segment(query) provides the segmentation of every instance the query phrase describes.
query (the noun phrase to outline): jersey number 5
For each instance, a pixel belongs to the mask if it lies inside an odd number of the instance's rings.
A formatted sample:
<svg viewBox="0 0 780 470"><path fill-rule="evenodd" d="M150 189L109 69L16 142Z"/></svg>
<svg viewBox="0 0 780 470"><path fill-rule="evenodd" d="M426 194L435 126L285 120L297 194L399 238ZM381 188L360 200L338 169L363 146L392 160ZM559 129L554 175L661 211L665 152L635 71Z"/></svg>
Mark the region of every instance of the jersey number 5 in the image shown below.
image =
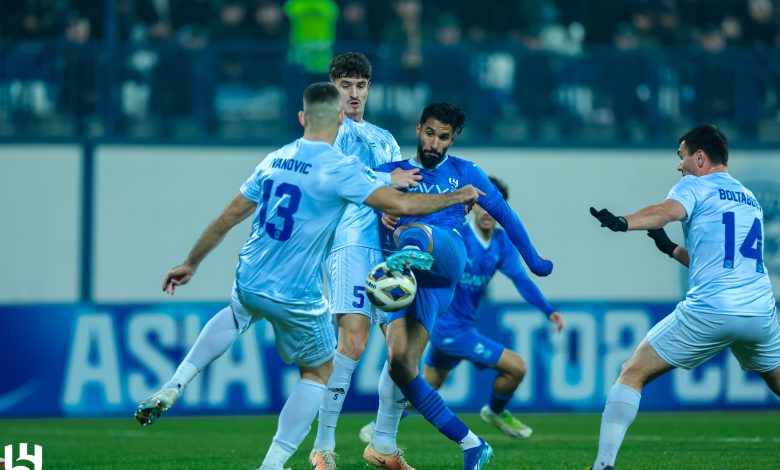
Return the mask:
<svg viewBox="0 0 780 470"><path fill-rule="evenodd" d="M764 273L762 254L762 230L761 221L756 217L749 231L739 248L739 252L743 257L756 260L756 272L760 273ZM724 268L733 269L734 267L735 248L736 244L735 235L735 216L734 212L726 212L722 214L722 222L725 226L725 245Z"/></svg>
<svg viewBox="0 0 780 470"><path fill-rule="evenodd" d="M280 183L273 192L274 180L267 180L263 182L261 206L259 212L259 226L264 228L270 237L279 241L285 241L289 239L292 233L294 222L293 216L299 207L301 196L301 191L297 186L287 183ZM269 202L271 198L272 190L275 197L280 199L278 203L274 205L275 213L276 217L282 219L281 227L275 223L267 222L267 217Z"/></svg>

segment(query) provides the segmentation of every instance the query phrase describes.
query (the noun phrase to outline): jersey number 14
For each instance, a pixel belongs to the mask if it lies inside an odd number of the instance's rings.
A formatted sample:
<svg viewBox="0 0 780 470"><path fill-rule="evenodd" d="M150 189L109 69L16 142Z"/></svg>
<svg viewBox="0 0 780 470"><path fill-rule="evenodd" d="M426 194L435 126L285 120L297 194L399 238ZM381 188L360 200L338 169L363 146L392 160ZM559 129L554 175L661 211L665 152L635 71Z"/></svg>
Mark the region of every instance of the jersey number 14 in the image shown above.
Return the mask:
<svg viewBox="0 0 780 470"><path fill-rule="evenodd" d="M756 217L749 231L739 248L739 252L743 257L756 260L756 272L763 273L764 271L762 253L762 228L761 221ZM735 230L735 216L734 212L726 212L722 214L722 222L725 226L725 245L724 268L734 269L734 262L736 241Z"/></svg>

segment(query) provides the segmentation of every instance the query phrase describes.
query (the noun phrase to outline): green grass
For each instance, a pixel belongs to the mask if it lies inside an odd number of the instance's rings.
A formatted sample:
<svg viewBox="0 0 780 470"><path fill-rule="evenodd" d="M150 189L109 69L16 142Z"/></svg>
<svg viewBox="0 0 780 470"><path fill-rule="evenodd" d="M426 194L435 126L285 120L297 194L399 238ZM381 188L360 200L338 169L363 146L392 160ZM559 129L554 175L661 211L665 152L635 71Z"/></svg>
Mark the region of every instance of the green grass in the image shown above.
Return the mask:
<svg viewBox="0 0 780 470"><path fill-rule="evenodd" d="M44 469L253 469L258 467L275 431L277 416L252 416L248 417L206 417L192 418L164 417L153 426L143 429L132 419L68 420L0 420L0 445L23 442L44 445ZM780 414L776 411L751 413L641 413L630 429L617 461L618 469L759 469L778 468L780 452ZM535 431L529 440L511 440L480 420L476 414L464 414L465 422L492 445L496 454L488 469L583 469L592 463L597 449L600 414L527 414L522 417ZM406 450L408 461L419 470L463 468L461 454L457 446L438 433L421 416L414 416L402 422L398 442ZM364 446L357 438L358 429L373 417L368 415L349 414L342 417L337 434L340 469L367 469L361 458ZM287 465L295 469L309 469L307 458L314 436L313 431Z"/></svg>

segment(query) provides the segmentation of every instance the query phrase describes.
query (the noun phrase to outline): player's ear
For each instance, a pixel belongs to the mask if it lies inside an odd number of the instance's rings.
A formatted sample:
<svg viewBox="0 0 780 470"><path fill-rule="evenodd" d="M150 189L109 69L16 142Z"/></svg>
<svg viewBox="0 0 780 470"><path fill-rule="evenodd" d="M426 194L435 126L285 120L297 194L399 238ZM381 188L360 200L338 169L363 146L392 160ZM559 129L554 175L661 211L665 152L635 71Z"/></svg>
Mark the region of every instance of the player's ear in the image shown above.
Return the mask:
<svg viewBox="0 0 780 470"><path fill-rule="evenodd" d="M419 123L417 123L416 128L416 134L419 138L421 131L421 124Z"/></svg>
<svg viewBox="0 0 780 470"><path fill-rule="evenodd" d="M299 111L298 116L298 120L301 126L305 128L305 123L306 125L304 111Z"/></svg>

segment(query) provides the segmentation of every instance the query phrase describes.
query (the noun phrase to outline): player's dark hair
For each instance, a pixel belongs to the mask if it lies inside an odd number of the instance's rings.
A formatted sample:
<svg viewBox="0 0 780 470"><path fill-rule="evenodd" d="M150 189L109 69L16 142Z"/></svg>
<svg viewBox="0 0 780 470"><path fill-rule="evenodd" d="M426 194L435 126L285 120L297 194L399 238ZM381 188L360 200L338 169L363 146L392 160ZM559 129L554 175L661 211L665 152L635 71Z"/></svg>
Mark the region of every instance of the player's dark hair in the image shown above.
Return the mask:
<svg viewBox="0 0 780 470"><path fill-rule="evenodd" d="M422 124L427 120L432 117L442 123L451 125L455 134L456 135L460 134L463 128L465 121L465 113L459 106L443 102L430 104L424 108L419 123Z"/></svg>
<svg viewBox="0 0 780 470"><path fill-rule="evenodd" d="M372 73L372 68L371 64L365 55L359 52L349 52L335 56L332 60L329 67L329 75L331 82L341 78L364 78L370 81Z"/></svg>
<svg viewBox="0 0 780 470"><path fill-rule="evenodd" d="M332 101L339 101L339 92L330 82L317 82L309 85L304 92L304 105L310 105Z"/></svg>
<svg viewBox="0 0 780 470"><path fill-rule="evenodd" d="M508 188L504 182L493 176L489 176L489 179L498 190L501 194L504 200L508 200Z"/></svg>
<svg viewBox="0 0 780 470"><path fill-rule="evenodd" d="M713 164L728 165L728 142L726 137L715 125L705 124L697 127L687 132L679 138L678 143L686 142L684 144L690 155L698 150L702 150L706 153Z"/></svg>

